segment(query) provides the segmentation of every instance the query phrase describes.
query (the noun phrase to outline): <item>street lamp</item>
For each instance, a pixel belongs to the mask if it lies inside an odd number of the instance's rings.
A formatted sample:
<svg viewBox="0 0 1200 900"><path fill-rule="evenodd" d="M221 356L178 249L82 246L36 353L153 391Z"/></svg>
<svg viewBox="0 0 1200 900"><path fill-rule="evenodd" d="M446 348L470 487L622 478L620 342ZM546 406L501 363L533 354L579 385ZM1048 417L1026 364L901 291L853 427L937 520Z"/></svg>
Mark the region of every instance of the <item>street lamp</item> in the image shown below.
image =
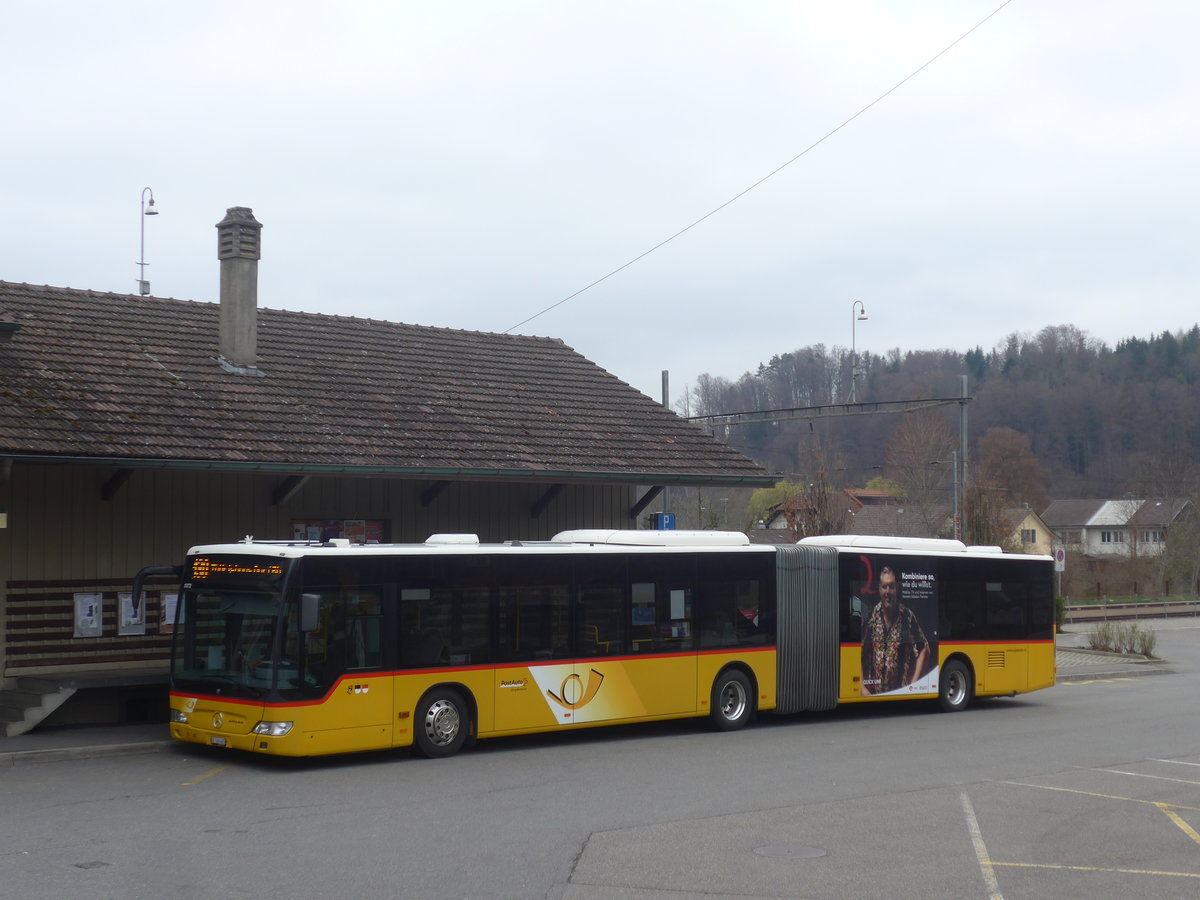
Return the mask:
<svg viewBox="0 0 1200 900"><path fill-rule="evenodd" d="M857 300L852 302L852 336L851 369L850 403L856 403L856 380L858 376L858 370L856 352L856 321L865 321L869 318L865 313L865 308L862 302ZM857 315L854 314L857 309Z"/></svg>
<svg viewBox="0 0 1200 900"><path fill-rule="evenodd" d="M144 187L141 196L141 215L140 219L141 231L141 236L138 285L140 294L145 296L150 294L150 283L145 278L145 268L148 264L144 260L145 232L145 217L159 214L151 187ZM147 203L147 193L150 197Z"/></svg>

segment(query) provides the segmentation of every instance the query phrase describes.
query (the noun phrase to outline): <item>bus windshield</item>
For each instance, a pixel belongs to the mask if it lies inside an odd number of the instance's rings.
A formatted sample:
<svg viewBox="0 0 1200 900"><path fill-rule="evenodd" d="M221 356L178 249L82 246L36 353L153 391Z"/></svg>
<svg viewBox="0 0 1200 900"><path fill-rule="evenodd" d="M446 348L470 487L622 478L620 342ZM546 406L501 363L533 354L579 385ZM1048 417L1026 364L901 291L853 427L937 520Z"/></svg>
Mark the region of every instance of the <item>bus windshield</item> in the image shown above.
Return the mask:
<svg viewBox="0 0 1200 900"><path fill-rule="evenodd" d="M276 688L294 687L297 678L296 665L275 659L274 648L278 646L277 634L285 622L282 596L283 566L272 563L265 565L260 560L246 564L225 558L196 558L190 561L190 571L178 610L172 660L172 681L178 686L209 693L249 698L262 698Z"/></svg>

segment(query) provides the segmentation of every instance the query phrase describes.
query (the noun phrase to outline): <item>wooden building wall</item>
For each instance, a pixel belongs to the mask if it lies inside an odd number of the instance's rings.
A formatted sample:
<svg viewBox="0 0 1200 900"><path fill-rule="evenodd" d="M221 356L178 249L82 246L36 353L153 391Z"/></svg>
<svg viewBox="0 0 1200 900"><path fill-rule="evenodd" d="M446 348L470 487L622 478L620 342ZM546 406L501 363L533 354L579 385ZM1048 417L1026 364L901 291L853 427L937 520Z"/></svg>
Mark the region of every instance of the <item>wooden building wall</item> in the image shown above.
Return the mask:
<svg viewBox="0 0 1200 900"><path fill-rule="evenodd" d="M161 586L148 596L146 635L117 635L117 593L128 590L134 574L145 565L177 565L192 544L238 540L248 534L261 539L291 538L293 519L383 519L391 542L419 542L436 532L476 532L485 543L513 539L544 539L569 528L633 528L627 513L635 498L635 488L625 485L565 486L535 518L530 513L549 486L545 484L456 482L428 498L431 481L314 476L281 505L274 505L271 498L284 479L280 476L201 470L135 470L107 501L100 494L115 472L113 468L17 463L0 489L0 510L8 511L8 527L0 530L0 622L4 625L2 671L10 676L35 668L91 669L125 665L153 665L165 662L169 637L159 629L158 608ZM73 637L75 593L102 593L105 622L100 637Z"/></svg>

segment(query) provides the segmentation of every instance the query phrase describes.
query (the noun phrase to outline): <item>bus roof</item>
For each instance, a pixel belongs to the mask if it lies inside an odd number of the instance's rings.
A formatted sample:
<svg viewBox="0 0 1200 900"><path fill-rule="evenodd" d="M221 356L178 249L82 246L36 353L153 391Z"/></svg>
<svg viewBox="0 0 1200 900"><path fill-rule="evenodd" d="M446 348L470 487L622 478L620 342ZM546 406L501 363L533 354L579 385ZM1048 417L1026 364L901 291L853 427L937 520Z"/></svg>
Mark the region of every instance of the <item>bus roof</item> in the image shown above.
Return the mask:
<svg viewBox="0 0 1200 900"><path fill-rule="evenodd" d="M756 545L742 532L685 530L579 529L557 533L551 540L518 540L483 545L476 534L433 534L423 543L395 544L353 544L347 539L338 538L321 542L298 540L255 540L251 535L237 542L192 546L188 554L250 554L289 558L306 556L344 555L348 552L358 555L439 555L461 553L564 552L585 547L610 551L624 550L645 551L656 549L740 550L766 552L785 545L768 544ZM968 546L958 540L866 535L831 535L804 538L797 543L801 546L825 547L842 551L871 550L918 554L1024 557L1042 559L1050 557L1004 554L999 546Z"/></svg>
<svg viewBox="0 0 1200 900"><path fill-rule="evenodd" d="M851 535L828 535L803 538L799 541L800 545L903 550L915 552L962 553L968 550L967 546L960 540L891 536ZM999 548L995 548L995 552L1000 552ZM981 548L970 548L976 550Z"/></svg>
<svg viewBox="0 0 1200 900"><path fill-rule="evenodd" d="M613 544L637 546L749 546L749 538L743 532L690 530L647 530L585 529L560 532L552 538L552 542L559 543L594 544Z"/></svg>
<svg viewBox="0 0 1200 900"><path fill-rule="evenodd" d="M583 547L604 548L743 548L757 550L771 550L772 546L752 546L747 536L741 532L587 529L560 532L549 540L518 540L483 545L476 534L433 534L423 543L393 544L353 544L348 539L336 538L322 542L301 540L257 540L250 536L236 542L192 546L188 554L249 554L289 557L312 555L344 555L347 551L363 555L409 555L484 552L509 552L515 550L550 552L565 552Z"/></svg>
<svg viewBox="0 0 1200 900"><path fill-rule="evenodd" d="M798 543L803 546L819 546L832 547L842 550L856 550L861 549L944 555L959 554L975 556L1002 556L1006 558L1017 558L1047 560L1049 556L1037 554L1017 554L1005 553L1001 547L993 545L966 545L960 540L893 536L851 535L829 535L803 538Z"/></svg>

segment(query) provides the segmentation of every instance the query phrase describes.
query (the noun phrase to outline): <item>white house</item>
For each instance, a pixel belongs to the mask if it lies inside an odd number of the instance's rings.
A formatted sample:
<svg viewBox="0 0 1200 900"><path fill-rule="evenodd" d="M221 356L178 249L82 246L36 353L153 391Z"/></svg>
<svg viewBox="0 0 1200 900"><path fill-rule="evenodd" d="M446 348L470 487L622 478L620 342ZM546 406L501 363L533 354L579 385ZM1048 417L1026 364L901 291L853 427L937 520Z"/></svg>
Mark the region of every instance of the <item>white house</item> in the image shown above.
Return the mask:
<svg viewBox="0 0 1200 900"><path fill-rule="evenodd" d="M1169 527L1176 521L1187 506L1187 501L1175 499L1143 499L1128 498L1119 500L1056 500L1042 514L1041 519L1057 533L1064 543L1087 556L1107 557L1153 556L1163 553Z"/></svg>

